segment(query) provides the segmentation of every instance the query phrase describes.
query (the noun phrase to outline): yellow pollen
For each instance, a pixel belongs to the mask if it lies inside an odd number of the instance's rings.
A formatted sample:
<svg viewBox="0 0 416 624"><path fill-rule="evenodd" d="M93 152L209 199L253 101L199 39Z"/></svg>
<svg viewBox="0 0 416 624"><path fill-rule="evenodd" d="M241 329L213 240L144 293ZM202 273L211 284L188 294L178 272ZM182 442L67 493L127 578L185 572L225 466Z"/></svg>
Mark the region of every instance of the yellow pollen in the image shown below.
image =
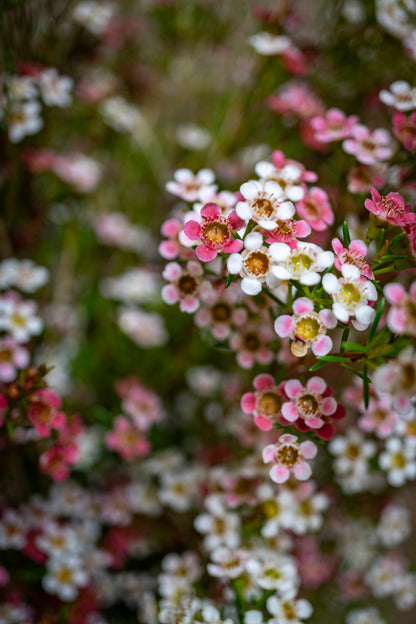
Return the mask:
<svg viewBox="0 0 416 624"><path fill-rule="evenodd" d="M321 332L322 327L318 317L316 316L309 315L298 320L295 324L295 329L294 334L303 340L314 340Z"/></svg>
<svg viewBox="0 0 416 624"><path fill-rule="evenodd" d="M359 289L351 283L348 282L343 285L339 295L342 301L347 304L355 304L360 302L361 298L361 293Z"/></svg>
<svg viewBox="0 0 416 624"><path fill-rule="evenodd" d="M309 270L314 260L310 256L300 253L296 253L298 254L293 254L290 258L290 262L294 270L298 272L302 272L306 270Z"/></svg>

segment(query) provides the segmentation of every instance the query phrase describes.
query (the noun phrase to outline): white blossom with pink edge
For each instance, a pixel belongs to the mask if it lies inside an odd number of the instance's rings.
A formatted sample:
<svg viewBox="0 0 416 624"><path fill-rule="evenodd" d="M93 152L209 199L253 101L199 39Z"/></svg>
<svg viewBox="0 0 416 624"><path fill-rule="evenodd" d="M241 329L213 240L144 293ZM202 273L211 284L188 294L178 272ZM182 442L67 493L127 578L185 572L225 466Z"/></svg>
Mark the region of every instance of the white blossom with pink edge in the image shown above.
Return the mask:
<svg viewBox="0 0 416 624"><path fill-rule="evenodd" d="M364 164L371 165L375 164L380 161L388 160L393 155L392 143L392 139L390 135L386 130L382 129L371 130L362 124L357 124L351 130L351 138L345 139L342 145L345 152L355 156L358 161Z"/></svg>
<svg viewBox="0 0 416 624"><path fill-rule="evenodd" d="M282 434L276 443L267 445L263 450L262 456L265 463L274 462L269 474L272 480L277 483L283 483L287 481L292 474L299 480L305 481L311 476L312 471L305 459L313 459L317 453L317 448L315 444L309 440L298 444L296 436L289 434Z"/></svg>
<svg viewBox="0 0 416 624"><path fill-rule="evenodd" d="M202 201L206 201L207 197L207 193L214 195L217 190L217 185L213 184L216 175L209 169L201 169L198 173L194 174L190 169L182 168L174 172L174 180L167 182L166 189L171 193L189 202Z"/></svg>
<svg viewBox="0 0 416 624"><path fill-rule="evenodd" d="M299 419L303 420L307 426L313 429L318 429L324 425L324 420L320 417L333 415L337 408L337 401L331 396L326 396L327 386L326 382L318 376L314 376L309 379L304 387L299 380L295 379L290 380L285 383L285 394L292 400L285 402L282 406L282 413L285 419L291 423L295 422Z"/></svg>
<svg viewBox="0 0 416 624"><path fill-rule="evenodd" d="M275 355L269 347L269 343L273 341L274 335L270 327L263 322L256 323L252 322L234 332L231 336L230 341L230 346L236 353L236 358L238 363L242 368L247 369L252 368L255 362L262 364L270 364L273 360Z"/></svg>
<svg viewBox="0 0 416 624"><path fill-rule="evenodd" d="M388 284L384 287L384 293L385 297L392 307L390 309L387 316L387 325L392 332L400 335L404 334L416 337L416 280L411 286L408 293L401 284L392 282Z"/></svg>
<svg viewBox="0 0 416 624"><path fill-rule="evenodd" d="M189 313L195 312L199 307L201 294L209 291L211 288L210 282L203 280L203 269L199 262L189 261L185 267L181 267L177 262L172 262L167 264L163 272L163 277L171 282L162 288L161 297L167 304L172 305L178 302L181 311Z"/></svg>
<svg viewBox="0 0 416 624"><path fill-rule="evenodd" d="M377 301L377 291L374 285L369 281L361 277L359 269L355 266L351 264L343 264L341 269L342 277L338 278L332 273L325 274L322 281L323 289L332 296L333 301L332 310L337 319L343 323L347 323L351 320L352 324L357 330L361 331L367 328L374 318L375 313L374 308L368 303Z"/></svg>
<svg viewBox="0 0 416 624"><path fill-rule="evenodd" d="M274 163L270 163L266 161L260 161L255 166L255 171L263 185L266 181L271 180L279 184L288 200L295 202L303 198L304 194L304 190L301 184L303 171L301 167L293 163L288 163L279 168Z"/></svg>
<svg viewBox="0 0 416 624"><path fill-rule="evenodd" d="M268 180L263 183L260 181L251 180L241 185L240 192L243 196L245 200L237 203L236 208L236 213L243 221L247 222L251 220L255 221L258 225L266 230L274 230L278 225L278 221L291 219L295 212L295 208L292 202L288 201L285 193L281 186L276 182L272 180Z"/></svg>
<svg viewBox="0 0 416 624"><path fill-rule="evenodd" d="M332 339L326 335L326 330L336 327L337 323L337 319L331 310L323 309L318 313L314 311L314 305L312 301L306 297L301 297L293 303L294 315L282 315L276 318L274 325L274 329L281 338L288 337L292 339L291 348L292 353L298 357L303 357L310 348L316 356L322 356L326 355L331 351L333 344Z"/></svg>
<svg viewBox="0 0 416 624"><path fill-rule="evenodd" d="M364 242L358 239L352 240L349 245L348 249L344 247L340 240L337 238L332 239L332 246L335 253L334 267L342 273L342 266L345 264L350 264L358 268L361 275L369 279L374 279L374 276L368 263L363 259L367 253L368 249Z"/></svg>

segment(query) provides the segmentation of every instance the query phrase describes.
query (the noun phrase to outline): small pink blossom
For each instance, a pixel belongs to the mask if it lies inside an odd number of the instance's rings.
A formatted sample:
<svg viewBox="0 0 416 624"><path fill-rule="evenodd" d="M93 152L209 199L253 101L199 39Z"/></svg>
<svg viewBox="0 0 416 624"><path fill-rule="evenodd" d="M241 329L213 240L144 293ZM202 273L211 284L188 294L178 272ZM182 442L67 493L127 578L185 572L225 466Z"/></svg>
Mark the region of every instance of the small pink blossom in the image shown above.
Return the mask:
<svg viewBox="0 0 416 624"><path fill-rule="evenodd" d="M324 114L324 105L320 99L310 88L306 83L293 80L281 86L276 93L267 98L266 103L270 109L283 115L288 114L294 115L301 119L309 119L316 116Z"/></svg>
<svg viewBox="0 0 416 624"><path fill-rule="evenodd" d="M335 259L334 264L335 268L341 272L343 264L351 264L355 266L359 269L361 275L369 279L374 279L374 276L368 263L363 259L367 252L367 247L363 241L357 239L351 241L348 249L344 248L341 242L337 237L332 240L332 245L335 255Z"/></svg>
<svg viewBox="0 0 416 624"><path fill-rule="evenodd" d="M300 172L298 180L300 182L302 181L311 183L316 182L317 178L317 174L315 172L306 170L305 166L301 163L295 160L286 157L284 153L280 150L274 150L272 154L272 162L276 170L280 171L289 165L296 167Z"/></svg>
<svg viewBox="0 0 416 624"><path fill-rule="evenodd" d="M185 259L190 259L194 257L194 252L190 247L184 246L183 240L181 240L180 233L183 232L183 219L181 220L177 218L169 218L161 225L161 234L168 239L161 242L159 246L159 254L167 260L173 260L178 257Z"/></svg>
<svg viewBox="0 0 416 624"><path fill-rule="evenodd" d="M278 224L276 228L270 232L266 232L267 236L266 241L270 244L277 242L285 243L289 246L291 250L295 249L297 247L298 239L307 237L311 232L311 226L306 221L302 220L289 219L285 221L277 221Z"/></svg>
<svg viewBox="0 0 416 624"><path fill-rule="evenodd" d="M27 350L16 342L12 337L7 336L0 339L0 381L8 383L15 379L17 375L17 369L22 369L28 366L30 358Z"/></svg>
<svg viewBox="0 0 416 624"><path fill-rule="evenodd" d="M391 146L391 138L389 134L386 130L382 129L371 130L365 126L357 123L351 130L351 138L344 140L343 144L343 148L346 153L354 155L358 161L364 164L371 165L381 161L389 160L393 153Z"/></svg>
<svg viewBox="0 0 416 624"><path fill-rule="evenodd" d="M360 429L365 432L373 432L383 439L387 438L392 434L399 419L398 414L392 409L390 396L381 394L376 398L370 398L369 404L367 409L363 410L364 412L358 423Z"/></svg>
<svg viewBox="0 0 416 624"><path fill-rule="evenodd" d="M292 474L299 480L305 481L311 476L312 472L310 466L305 460L314 458L317 453L317 447L312 441L305 441L298 445L296 436L289 434L284 434L279 437L277 443L267 445L263 450L262 456L265 463L274 462L269 474L272 480L277 483L283 483L287 481Z"/></svg>
<svg viewBox="0 0 416 624"><path fill-rule="evenodd" d="M184 230L186 236L193 241L200 242L196 249L196 254L200 261L207 262L213 260L219 252L228 253L233 253L238 252L242 249L243 243L241 240L233 238L233 231L240 229L246 224L238 217L235 212L231 212L227 217L222 217L221 208L216 204L211 202L204 205L201 211L202 223L195 220L190 220L185 223Z"/></svg>
<svg viewBox="0 0 416 624"><path fill-rule="evenodd" d="M236 353L237 361L240 366L245 369L251 369L256 361L260 364L270 364L274 357L274 354L269 345L273 338L273 333L269 326L262 322L257 324L253 323L248 323L245 327L238 330L233 333L230 339L230 346Z"/></svg>
<svg viewBox="0 0 416 624"><path fill-rule="evenodd" d="M61 406L61 400L50 388L44 388L34 391L31 396L27 414L30 421L33 425L38 433L42 437L47 437L51 434L51 429L61 429L65 426L66 420L66 414L58 410Z"/></svg>
<svg viewBox="0 0 416 624"><path fill-rule="evenodd" d="M129 377L129 378L117 381L116 384L116 391L122 399L122 407L126 414L130 416L137 428L145 432L153 423L158 422L164 417L164 412L159 398L157 394L143 385L139 379L135 377Z"/></svg>
<svg viewBox="0 0 416 624"><path fill-rule="evenodd" d="M328 194L323 190L318 187L312 187L308 193L305 186L305 195L300 201L296 202L296 209L299 216L306 220L313 230L322 231L327 229L329 225L332 225L334 221L334 215L328 199Z"/></svg>
<svg viewBox="0 0 416 624"><path fill-rule="evenodd" d="M150 450L150 444L141 431L125 416L118 416L114 421L112 430L107 433L105 441L108 448L115 451L125 460L130 461L140 456L147 455Z"/></svg>
<svg viewBox="0 0 416 624"><path fill-rule="evenodd" d="M347 117L343 111L335 108L331 108L322 116L315 117L311 119L310 123L314 131L317 140L324 143L343 140L350 136L352 128L357 124L358 120L356 116Z"/></svg>
<svg viewBox="0 0 416 624"><path fill-rule="evenodd" d="M161 294L162 298L167 304L172 305L179 302L179 306L182 312L192 313L196 311L200 304L200 297L202 293L207 293L211 286L209 282L203 279L203 270L201 264L195 261L189 261L184 267L176 262L171 262L167 264L163 272L163 277L171 283L163 287Z"/></svg>
<svg viewBox="0 0 416 624"><path fill-rule="evenodd" d="M416 222L416 213L411 212L411 207L405 204L404 198L399 193L395 192L390 193L386 196L381 196L379 192L374 188L371 188L371 193L372 199L365 199L365 208L382 220L387 222L395 226L403 227Z"/></svg>
<svg viewBox="0 0 416 624"><path fill-rule="evenodd" d="M374 165L358 165L350 170L347 177L348 179L348 190L352 193L368 193L371 187L382 188L386 185L386 167L382 164L378 163Z"/></svg>
<svg viewBox="0 0 416 624"><path fill-rule="evenodd" d="M384 288L384 294L387 300L392 306L389 311L387 317L387 324L390 330L394 333L401 335L405 334L411 336L416 337L416 282L413 282L408 292L401 284L393 282L388 284Z"/></svg>
<svg viewBox="0 0 416 624"><path fill-rule="evenodd" d="M315 376L310 378L304 387L299 380L295 379L290 380L285 383L285 393L291 400L283 404L282 409L282 413L287 422L294 423L299 419L303 421L308 428L315 429L321 428L325 423L323 417L331 416L337 411L337 402L332 396L328 396L326 382L320 377Z"/></svg>
<svg viewBox="0 0 416 624"><path fill-rule="evenodd" d="M202 298L202 305L195 315L194 321L198 327L208 327L215 339L222 340L228 338L233 328L241 327L247 320L247 310L239 304L241 299L241 290L238 285L232 283L226 290L223 284L213 289Z"/></svg>
<svg viewBox="0 0 416 624"><path fill-rule="evenodd" d="M54 481L58 482L66 480L70 474L70 466L76 462L78 455L78 450L76 445L67 445L58 442L42 453L39 459L39 464L41 471L51 477Z"/></svg>
<svg viewBox="0 0 416 624"><path fill-rule="evenodd" d="M328 354L332 348L333 344L331 338L325 334L327 329L336 327L337 321L331 310L323 309L318 313L314 311L314 305L312 301L306 297L301 297L293 303L294 315L280 315L275 321L274 327L277 334L281 337L290 337L293 342L291 344L291 350L294 355L298 357L303 357L310 347L316 356L323 356Z"/></svg>
<svg viewBox="0 0 416 624"><path fill-rule="evenodd" d="M253 384L256 390L255 392L248 392L244 394L241 400L241 409L247 414L252 413L254 416L254 422L258 428L264 431L269 431L274 425L278 423L281 416L281 406L286 401L287 397L284 392L284 382L276 386L272 376L268 374L261 374L254 377Z"/></svg>
<svg viewBox="0 0 416 624"><path fill-rule="evenodd" d="M393 127L393 132L396 137L405 148L410 151L414 150L416 146L416 111L407 116L403 113L399 112L395 112L392 117Z"/></svg>

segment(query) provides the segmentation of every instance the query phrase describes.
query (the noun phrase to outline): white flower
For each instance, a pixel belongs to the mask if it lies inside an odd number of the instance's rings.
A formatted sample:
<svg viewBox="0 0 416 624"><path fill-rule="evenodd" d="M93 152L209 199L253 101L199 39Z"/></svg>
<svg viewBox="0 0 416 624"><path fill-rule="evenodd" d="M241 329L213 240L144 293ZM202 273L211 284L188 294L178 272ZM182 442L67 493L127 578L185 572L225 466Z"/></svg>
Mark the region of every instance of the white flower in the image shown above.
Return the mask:
<svg viewBox="0 0 416 624"><path fill-rule="evenodd" d="M102 33L106 28L110 20L113 16L115 12L115 8L112 4L104 2L91 0L86 0L78 4L73 13L73 19L82 25L93 34L98 35Z"/></svg>
<svg viewBox="0 0 416 624"><path fill-rule="evenodd" d="M175 138L178 144L187 149L194 150L201 150L207 148L212 139L211 134L205 129L193 124L182 124L176 129Z"/></svg>
<svg viewBox="0 0 416 624"><path fill-rule="evenodd" d="M118 132L129 133L133 133L141 128L143 123L143 118L141 113L137 107L130 103L120 96L113 96L103 101L100 107L100 111L106 124L108 125Z"/></svg>
<svg viewBox="0 0 416 624"><path fill-rule="evenodd" d="M12 104L8 113L8 130L9 138L12 143L19 143L25 136L35 134L43 127L43 121L40 115L41 106L37 101L29 101L27 102L16 102Z"/></svg>
<svg viewBox="0 0 416 624"><path fill-rule="evenodd" d="M403 565L401 561L393 556L386 555L378 557L365 575L365 580L367 584L376 598L382 598L393 594L399 586L399 580L403 573Z"/></svg>
<svg viewBox="0 0 416 624"><path fill-rule="evenodd" d="M247 201L237 203L236 210L237 215L243 220L247 222L251 219L257 223L261 227L267 230L274 230L278 225L278 221L284 221L289 219L295 214L295 207L287 198L281 186L273 180L261 181L251 180L240 186L240 192Z"/></svg>
<svg viewBox="0 0 416 624"><path fill-rule="evenodd" d="M337 473L343 475L347 473L352 473L356 475L361 476L366 473L368 466L368 459L374 456L376 451L376 447L375 443L365 438L358 430L349 428L345 436L338 435L329 442L328 448L331 454L335 455L334 467Z"/></svg>
<svg viewBox="0 0 416 624"><path fill-rule="evenodd" d="M8 509L4 512L0 522L0 549L7 549L14 548L20 550L26 545L26 534L28 527L24 519L13 510Z"/></svg>
<svg viewBox="0 0 416 624"><path fill-rule="evenodd" d="M194 174L190 169L182 168L175 171L174 176L174 180L166 182L166 189L171 193L178 196L186 201L192 202L201 201L207 201L208 196L214 196L217 190L217 185L213 184L216 175L209 169L201 169L198 173Z"/></svg>
<svg viewBox="0 0 416 624"><path fill-rule="evenodd" d="M9 76L11 77L6 77L7 91L8 98L11 100L31 100L37 96L37 89L33 78L29 76Z"/></svg>
<svg viewBox="0 0 416 624"><path fill-rule="evenodd" d="M51 594L56 594L62 601L73 601L76 597L78 592L78 588L86 585L88 581L88 576L85 570L83 569L81 560L78 557L68 556L61 559L52 558L48 561L47 568L47 573L42 580L42 584L45 590Z"/></svg>
<svg viewBox="0 0 416 624"><path fill-rule="evenodd" d="M19 260L15 258L10 258L3 261L0 265L0 288L4 289L13 286L27 293L32 293L47 283L49 276L49 271L44 267L38 266L30 259Z"/></svg>
<svg viewBox="0 0 416 624"><path fill-rule="evenodd" d="M118 316L117 321L121 330L139 346L143 348L150 348L163 345L168 341L168 335L165 328L163 319L158 313L150 313L131 307L121 307L118 311Z"/></svg>
<svg viewBox="0 0 416 624"><path fill-rule="evenodd" d="M35 315L37 308L35 302L29 300L25 301L19 301L9 298L4 297L0 299L0 330L4 330L10 333L15 340L22 343L29 341L31 336L40 334L43 328L43 321Z"/></svg>
<svg viewBox="0 0 416 624"><path fill-rule="evenodd" d="M280 596L275 595L268 598L266 604L268 612L274 616L279 624L302 624L302 621L310 617L313 611L311 603L304 599L295 600L296 591L292 590Z"/></svg>
<svg viewBox="0 0 416 624"><path fill-rule="evenodd" d="M44 102L48 106L68 107L72 102L71 92L73 85L73 79L67 76L60 76L55 68L52 68L42 71L39 77L39 87L41 96Z"/></svg>
<svg viewBox="0 0 416 624"><path fill-rule="evenodd" d="M350 264L344 264L342 267L342 273L343 277L337 278L334 274L330 273L323 276L322 283L323 287L326 292L332 296L333 302L332 310L337 319L343 323L348 323L351 317L353 326L360 331L366 329L374 318L375 311L373 307L367 304L370 300L372 302L377 300L377 292L375 287L370 281L362 279L358 268Z"/></svg>
<svg viewBox="0 0 416 624"><path fill-rule="evenodd" d="M290 163L285 165L281 169L277 169L272 163L265 161L260 161L255 166L255 171L263 183L268 180L272 180L278 183L281 187L286 197L291 201L295 202L301 200L304 196L304 189L300 186L303 171L296 165Z"/></svg>
<svg viewBox="0 0 416 624"><path fill-rule="evenodd" d="M290 38L284 35L280 35L275 36L267 32L261 32L249 37L249 41L255 50L257 52L262 55L278 55L290 48L292 44Z"/></svg>
<svg viewBox="0 0 416 624"><path fill-rule="evenodd" d="M402 543L411 533L410 511L406 507L394 504L391 504L382 511L382 512L379 524L377 528L377 535L380 541L384 546L391 547Z"/></svg>
<svg viewBox="0 0 416 624"><path fill-rule="evenodd" d="M297 247L292 250L282 242L280 245L284 245L288 248L289 252L285 260L280 260L277 265L272 268L273 275L282 280L287 280L292 279L298 281L302 284L310 286L319 283L321 278L319 272L323 271L331 266L334 261L334 254L329 251L325 251L315 244L298 242Z"/></svg>
<svg viewBox="0 0 416 624"><path fill-rule="evenodd" d="M382 469L387 472L387 480L390 485L397 487L404 485L406 480L412 480L416 478L416 448L408 445L403 441L398 438L393 437L386 441L385 451L379 455L379 464Z"/></svg>
<svg viewBox="0 0 416 624"><path fill-rule="evenodd" d="M416 602L416 574L411 573L400 575L397 586L395 589L394 596L395 604L399 610L408 610L415 606Z"/></svg>
<svg viewBox="0 0 416 624"><path fill-rule="evenodd" d="M402 111L409 111L416 108L416 87L411 87L408 82L400 80L394 82L390 85L389 90L382 90L379 94L379 98L383 103L393 107L397 110Z"/></svg>
<svg viewBox="0 0 416 624"><path fill-rule="evenodd" d="M299 581L296 567L292 558L281 555L277 555L270 553L269 555L261 556L258 558L250 557L245 564L246 570L260 587L267 590L275 590L283 593L293 591L298 585Z"/></svg>
<svg viewBox="0 0 416 624"><path fill-rule="evenodd" d="M380 617L379 613L376 608L368 607L370 608L358 609L354 610L348 613L346 619L346 624L385 624L385 621Z"/></svg>
<svg viewBox="0 0 416 624"><path fill-rule="evenodd" d="M212 551L211 556L213 563L207 563L207 572L212 576L222 578L236 578L244 573L244 563L247 557L246 551L238 549L233 550L223 547L218 547Z"/></svg>
<svg viewBox="0 0 416 624"><path fill-rule="evenodd" d="M206 499L205 503L208 512L200 514L195 518L194 525L196 530L200 533L205 535L204 540L204 544L207 550L212 550L220 546L226 546L230 548L235 548L240 542L240 518L238 514L225 511L225 510L217 496L211 496Z"/></svg>
<svg viewBox="0 0 416 624"><path fill-rule="evenodd" d="M63 526L53 523L48 523L43 526L43 533L38 536L35 541L38 548L43 552L56 559L66 557L70 554L80 554L82 550L83 545L78 538L77 533L69 526Z"/></svg>

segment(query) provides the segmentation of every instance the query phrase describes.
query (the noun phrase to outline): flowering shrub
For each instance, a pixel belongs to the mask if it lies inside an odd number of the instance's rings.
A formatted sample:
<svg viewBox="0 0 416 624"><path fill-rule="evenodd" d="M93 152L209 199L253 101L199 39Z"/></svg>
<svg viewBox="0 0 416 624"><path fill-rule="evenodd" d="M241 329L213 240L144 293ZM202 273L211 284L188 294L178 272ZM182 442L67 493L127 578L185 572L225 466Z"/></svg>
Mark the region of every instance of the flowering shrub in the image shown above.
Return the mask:
<svg viewBox="0 0 416 624"><path fill-rule="evenodd" d="M0 623L36 624L300 624L305 621L341 624L385 624L398 617L411 624L416 612L416 580L414 542L416 459L416 186L414 152L416 141L416 21L412 1L268 2L241 8L241 3L79 0L67 3L6 3L2 11L5 53L0 82L0 406Z"/></svg>

